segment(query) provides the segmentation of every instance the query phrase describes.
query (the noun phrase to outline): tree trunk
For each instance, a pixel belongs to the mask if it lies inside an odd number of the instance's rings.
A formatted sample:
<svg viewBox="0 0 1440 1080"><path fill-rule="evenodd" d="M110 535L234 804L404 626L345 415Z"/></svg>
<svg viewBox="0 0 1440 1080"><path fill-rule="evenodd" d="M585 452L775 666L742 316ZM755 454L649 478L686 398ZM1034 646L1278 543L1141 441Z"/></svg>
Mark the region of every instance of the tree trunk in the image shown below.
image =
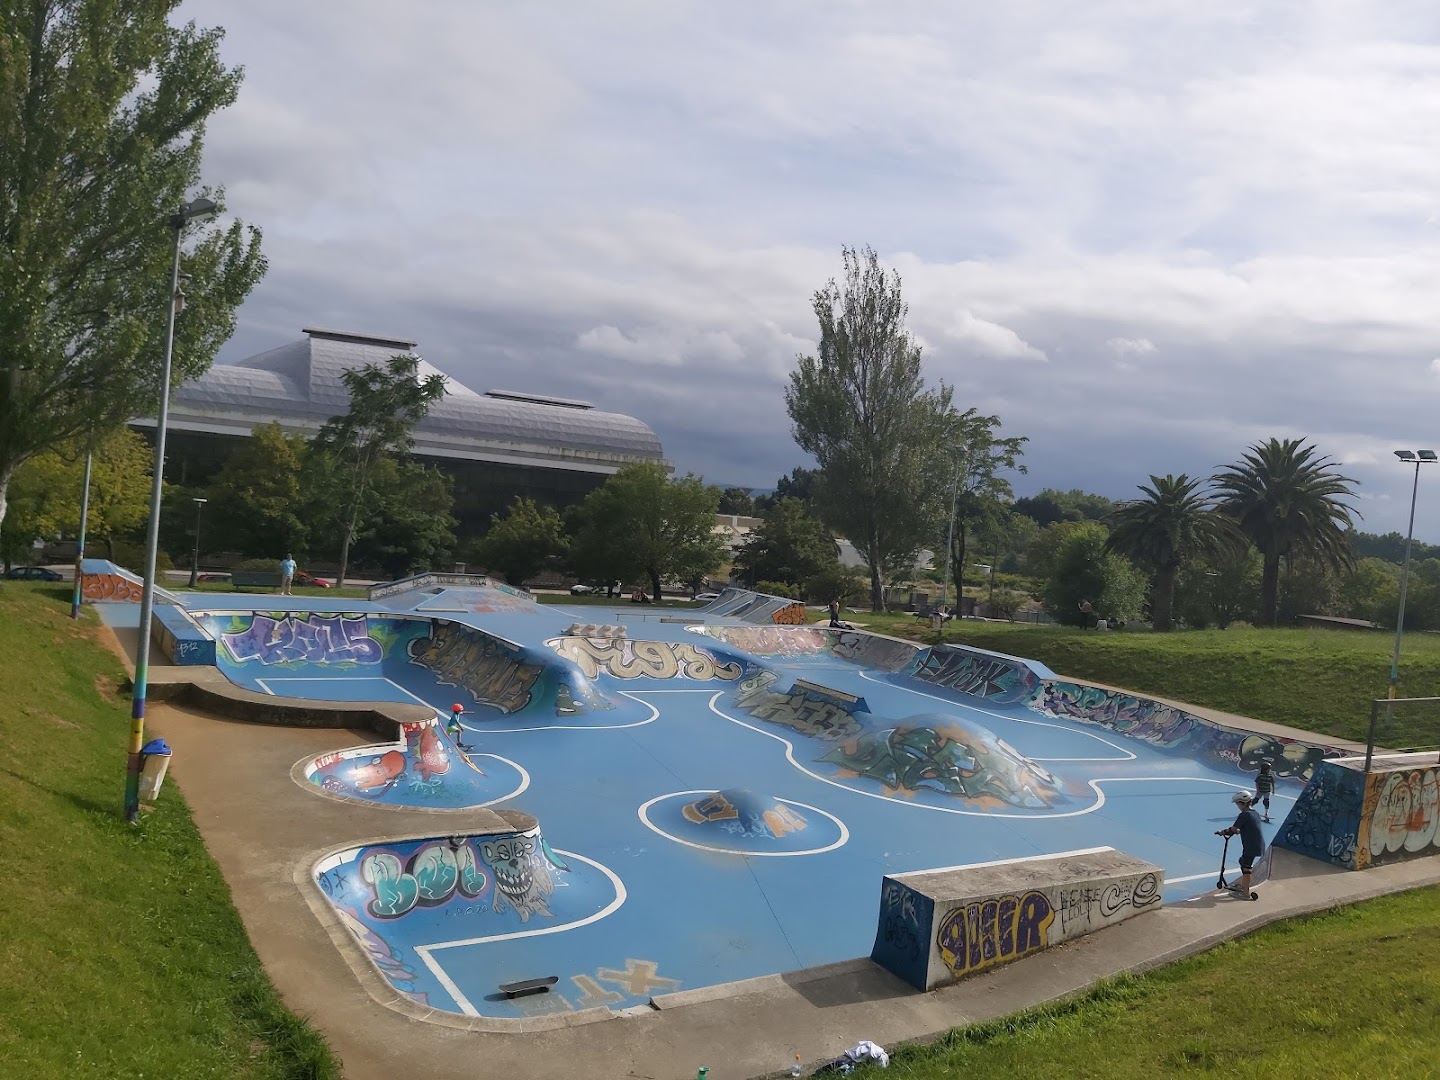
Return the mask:
<svg viewBox="0 0 1440 1080"><path fill-rule="evenodd" d="M868 560L870 570L872 603L872 610L878 612L885 611L880 565L878 530L872 527L869 536Z"/></svg>
<svg viewBox="0 0 1440 1080"><path fill-rule="evenodd" d="M1265 554L1263 564L1261 602L1261 624L1273 627L1277 624L1278 602L1278 580L1280 559L1279 555Z"/></svg>
<svg viewBox="0 0 1440 1080"><path fill-rule="evenodd" d="M649 575L652 588L652 601L659 603L661 596L661 579L658 570L653 569L649 571Z"/></svg>
<svg viewBox="0 0 1440 1080"><path fill-rule="evenodd" d="M348 556L354 524L352 517L352 522L346 529L343 535L339 569L336 582L336 588L343 588L345 584L348 562Z"/></svg>
<svg viewBox="0 0 1440 1080"><path fill-rule="evenodd" d="M13 466L7 466L0 470L0 532L3 532L3 526L6 514L8 486L14 470Z"/></svg>
<svg viewBox="0 0 1440 1080"><path fill-rule="evenodd" d="M1173 629L1173 612L1176 575L1176 567L1160 567L1156 573L1151 605L1152 627L1155 632L1167 632Z"/></svg>

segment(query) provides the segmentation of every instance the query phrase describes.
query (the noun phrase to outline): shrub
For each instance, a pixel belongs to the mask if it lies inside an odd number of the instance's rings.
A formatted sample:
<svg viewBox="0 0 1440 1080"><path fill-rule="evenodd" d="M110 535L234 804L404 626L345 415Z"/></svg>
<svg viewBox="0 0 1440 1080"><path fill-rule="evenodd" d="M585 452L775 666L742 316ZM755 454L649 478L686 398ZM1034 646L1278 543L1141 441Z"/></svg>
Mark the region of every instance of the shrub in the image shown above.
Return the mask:
<svg viewBox="0 0 1440 1080"><path fill-rule="evenodd" d="M771 581L760 581L754 587L755 592L794 599L799 598L799 591L793 586L787 583Z"/></svg>
<svg viewBox="0 0 1440 1080"><path fill-rule="evenodd" d="M115 541L113 545L112 561L118 565L139 574L143 574L144 566L145 550L142 544L125 541ZM156 567L157 571L167 571L174 568L173 561L165 551L159 550L157 554ZM93 550L87 544L87 556Z"/></svg>

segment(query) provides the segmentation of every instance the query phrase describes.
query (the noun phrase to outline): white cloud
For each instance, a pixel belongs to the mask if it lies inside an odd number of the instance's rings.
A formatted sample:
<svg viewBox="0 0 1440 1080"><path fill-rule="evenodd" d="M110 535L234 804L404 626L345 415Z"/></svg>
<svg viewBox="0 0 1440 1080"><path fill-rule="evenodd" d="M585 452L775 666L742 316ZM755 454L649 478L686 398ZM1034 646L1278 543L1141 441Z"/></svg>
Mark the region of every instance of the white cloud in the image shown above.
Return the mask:
<svg viewBox="0 0 1440 1080"><path fill-rule="evenodd" d="M1036 360L1043 361L1047 359L1045 353L1031 345L1012 329L995 322L980 318L967 309L957 312L952 322L945 328L944 333L947 338L973 347L983 354L1003 358Z"/></svg>
<svg viewBox="0 0 1440 1080"><path fill-rule="evenodd" d="M1118 356L1123 357L1137 357L1155 353L1156 347L1153 342L1146 338L1113 337L1105 341L1105 347Z"/></svg>

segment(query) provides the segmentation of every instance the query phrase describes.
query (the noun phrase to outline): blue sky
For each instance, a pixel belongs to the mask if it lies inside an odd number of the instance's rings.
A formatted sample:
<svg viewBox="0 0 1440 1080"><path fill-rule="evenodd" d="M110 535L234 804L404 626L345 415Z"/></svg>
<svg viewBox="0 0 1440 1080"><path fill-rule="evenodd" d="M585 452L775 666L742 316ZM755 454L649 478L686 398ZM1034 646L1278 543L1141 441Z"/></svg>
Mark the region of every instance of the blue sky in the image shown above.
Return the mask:
<svg viewBox="0 0 1440 1080"><path fill-rule="evenodd" d="M1440 9L1421 3L1279 2L1200 5L1159 0L978 4L633 0L506 5L430 0L402 10L387 2L194 0L179 15L227 28L224 57L247 70L239 102L210 123L204 179L225 186L231 212L263 228L272 270L246 305L223 361L286 343L310 324L413 338L423 356L478 391L501 388L583 397L651 424L677 468L720 482L765 486L805 459L791 441L781 393L796 354L815 347L811 294L839 270L841 245L872 245L901 275L929 378L954 384L958 403L1001 415L1005 432L1031 438L1017 491L1077 487L1125 498L1152 472L1208 473L1268 436L1308 436L1358 480L1366 530L1405 530L1410 476L1389 451L1440 444ZM1440 541L1440 496L1422 488L1416 535Z"/></svg>

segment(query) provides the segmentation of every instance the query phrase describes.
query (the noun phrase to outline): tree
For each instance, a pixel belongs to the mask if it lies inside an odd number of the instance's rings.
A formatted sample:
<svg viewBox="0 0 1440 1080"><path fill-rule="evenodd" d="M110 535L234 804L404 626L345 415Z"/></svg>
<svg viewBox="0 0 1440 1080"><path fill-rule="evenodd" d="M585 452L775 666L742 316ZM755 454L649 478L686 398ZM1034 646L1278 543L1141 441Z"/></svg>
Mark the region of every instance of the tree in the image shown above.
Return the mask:
<svg viewBox="0 0 1440 1080"><path fill-rule="evenodd" d="M135 416L155 414L176 233L167 224L199 181L206 121L236 98L241 74L221 65L218 49L222 31L168 24L178 0L137 0L121 5L66 0L7 5L0 13L0 524L5 517L9 484L17 468L35 455L108 433ZM175 322L174 384L201 374L233 330L234 312L265 271L257 232L235 221L226 228L190 228L185 313ZM220 204L222 192L207 191Z"/></svg>
<svg viewBox="0 0 1440 1080"><path fill-rule="evenodd" d="M1078 488L1063 492L1056 489L1046 488L1037 495L1015 500L1012 510L1031 518L1042 527L1062 521L1102 520L1113 508L1114 502L1106 497L1086 492Z"/></svg>
<svg viewBox="0 0 1440 1080"><path fill-rule="evenodd" d="M372 500L372 477L380 460L408 451L413 444L412 429L446 393L444 376L438 373L419 378L419 356L397 353L384 367L373 363L343 372L341 378L351 398L347 413L327 420L314 440L315 448L335 462L334 474L340 485L327 488L341 540L337 585L344 586L351 545L366 521L364 515L378 508L378 500Z"/></svg>
<svg viewBox="0 0 1440 1080"><path fill-rule="evenodd" d="M1274 438L1252 446L1237 464L1219 470L1211 480L1218 491L1217 507L1232 518L1263 558L1260 613L1264 625L1276 625L1280 560L1303 557L1336 570L1349 568L1354 559L1347 532L1352 528L1352 510L1342 500L1353 498L1352 479L1338 473L1331 458L1320 456L1314 444L1304 445L1304 439L1282 440Z"/></svg>
<svg viewBox="0 0 1440 1080"><path fill-rule="evenodd" d="M1231 519L1213 512L1210 501L1200 489L1202 480L1168 474L1164 477L1150 476L1151 486L1139 485L1144 498L1122 503L1109 515L1110 534L1105 543L1105 551L1121 554L1153 570L1155 576L1151 602L1151 617L1154 630L1167 633L1172 627L1177 572L1187 560L1244 545Z"/></svg>
<svg viewBox="0 0 1440 1080"><path fill-rule="evenodd" d="M11 509L0 529L0 552L7 564L27 556L34 538L78 533L84 478L85 451L78 446L69 452L50 451L37 455L16 470L12 482ZM90 496L87 519L87 535L103 541L112 559L114 541L140 527L148 516L151 468L154 459L142 435L121 427L94 446Z"/></svg>
<svg viewBox="0 0 1440 1080"><path fill-rule="evenodd" d="M737 553L734 565L752 585L761 580L778 581L798 586L831 570L838 562L836 546L833 538L801 500L781 497L768 512L761 526L751 532Z"/></svg>
<svg viewBox="0 0 1440 1080"><path fill-rule="evenodd" d="M717 513L744 516L752 516L756 511L755 503L750 493L746 488L732 487L723 490L720 497Z"/></svg>
<svg viewBox="0 0 1440 1080"><path fill-rule="evenodd" d="M658 600L665 577L691 582L715 571L725 556L725 544L713 531L720 492L693 475L671 480L662 464L649 462L625 466L584 499L579 516L580 528L573 545L576 564L586 575L605 579L647 577L653 594Z"/></svg>
<svg viewBox="0 0 1440 1080"><path fill-rule="evenodd" d="M815 491L824 521L843 532L869 563L872 606L884 609L882 573L885 567L913 563L915 553L934 535L933 524L943 513L944 479L935 478L933 448L941 443L950 411L951 389L942 382L937 392L925 390L921 373L921 350L903 324L907 313L897 273L883 271L873 250L843 250L844 287L832 280L812 298L821 334L816 356L799 356L785 395L796 443L815 458L821 474Z"/></svg>
<svg viewBox="0 0 1440 1080"><path fill-rule="evenodd" d="M957 603L963 592L964 569L971 529L995 529L1007 514L1006 505L1014 497L1009 481L998 473L1002 470L1028 471L1018 460L1028 439L1024 437L998 437L997 432L1001 422L999 416L981 416L973 407L962 414L952 414L947 442L955 456L952 480L953 529L947 528L947 537L951 545L950 564Z"/></svg>
<svg viewBox="0 0 1440 1080"><path fill-rule="evenodd" d="M554 558L563 556L568 551L569 543L561 516L554 507L539 505L532 498L517 496L505 515L493 515L491 528L474 546L474 558L489 570L499 571L510 584L518 585L533 577Z"/></svg>
<svg viewBox="0 0 1440 1080"><path fill-rule="evenodd" d="M208 530L226 550L235 550L248 557L268 557L277 559L291 552L305 552L309 547L310 527L305 515L306 501L302 494L301 480L309 448L303 435L285 435L278 422L255 427L251 436L235 449L206 489Z"/></svg>
<svg viewBox="0 0 1440 1080"><path fill-rule="evenodd" d="M411 459L386 456L376 460L370 478L371 507L355 537L354 552L364 562L378 565L393 579L447 562L454 548L453 479L437 468Z"/></svg>
<svg viewBox="0 0 1440 1080"><path fill-rule="evenodd" d="M1097 616L1112 621L1127 621L1138 616L1143 605L1146 586L1145 575L1124 558L1106 550L1107 531L1102 524L1088 522L1076 524L1064 534L1053 571L1044 588L1044 601L1047 609L1057 621L1070 625L1085 625L1079 606L1082 600L1090 600Z"/></svg>
<svg viewBox="0 0 1440 1080"><path fill-rule="evenodd" d="M1214 625L1224 628L1237 621L1254 622L1258 618L1256 605L1261 574L1261 559L1254 549L1246 545L1209 556L1202 556L1185 562L1177 572L1175 614L1186 626L1199 629Z"/></svg>

